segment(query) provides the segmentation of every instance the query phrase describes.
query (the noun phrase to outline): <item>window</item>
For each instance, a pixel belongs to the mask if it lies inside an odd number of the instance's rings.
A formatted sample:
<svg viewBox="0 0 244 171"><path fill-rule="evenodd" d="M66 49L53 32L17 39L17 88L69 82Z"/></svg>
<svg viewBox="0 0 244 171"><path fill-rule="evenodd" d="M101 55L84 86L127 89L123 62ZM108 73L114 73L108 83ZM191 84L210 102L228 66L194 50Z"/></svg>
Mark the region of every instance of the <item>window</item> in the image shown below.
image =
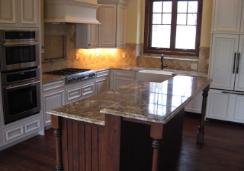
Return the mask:
<svg viewBox="0 0 244 171"><path fill-rule="evenodd" d="M176 55L198 55L199 51L200 39L201 17L202 5L202 0L146 0L145 30L144 52L149 53L160 53Z"/></svg>

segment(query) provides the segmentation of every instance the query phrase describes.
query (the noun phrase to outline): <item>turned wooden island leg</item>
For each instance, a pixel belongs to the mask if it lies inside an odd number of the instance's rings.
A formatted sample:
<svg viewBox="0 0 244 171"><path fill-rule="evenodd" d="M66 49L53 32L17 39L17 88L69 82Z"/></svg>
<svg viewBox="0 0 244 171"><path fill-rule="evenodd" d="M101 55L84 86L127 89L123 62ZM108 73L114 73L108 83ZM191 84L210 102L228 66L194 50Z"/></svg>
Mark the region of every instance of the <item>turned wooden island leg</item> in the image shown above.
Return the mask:
<svg viewBox="0 0 244 171"><path fill-rule="evenodd" d="M61 118L59 117L53 116L51 117L52 121L52 126L54 129L55 138L56 148L56 171L63 171L63 167L62 152L62 139L61 122Z"/></svg>
<svg viewBox="0 0 244 171"><path fill-rule="evenodd" d="M152 139L152 146L153 150L152 159L152 171L158 171L159 169L159 159L160 146L162 142L163 138L163 125L161 124L154 124L152 125L151 126L150 132L150 136Z"/></svg>
<svg viewBox="0 0 244 171"><path fill-rule="evenodd" d="M202 96L203 96L202 106L201 113L201 117L200 124L198 128L197 139L197 144L201 145L204 144L204 139L205 119L206 115L207 101L209 89L210 88L209 86L207 87L203 90Z"/></svg>

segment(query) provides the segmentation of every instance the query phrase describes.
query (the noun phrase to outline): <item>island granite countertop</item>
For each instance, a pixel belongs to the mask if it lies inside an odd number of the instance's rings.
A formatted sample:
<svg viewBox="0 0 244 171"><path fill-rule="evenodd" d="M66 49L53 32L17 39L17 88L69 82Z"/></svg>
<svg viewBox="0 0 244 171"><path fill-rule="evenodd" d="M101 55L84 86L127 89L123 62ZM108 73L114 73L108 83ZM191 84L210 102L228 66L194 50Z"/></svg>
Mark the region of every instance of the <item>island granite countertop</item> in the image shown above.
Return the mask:
<svg viewBox="0 0 244 171"><path fill-rule="evenodd" d="M118 90L109 90L97 96L66 105L60 108L48 112L49 114L62 117L85 122L100 125L105 125L105 114L120 116L126 118L128 118L156 123L166 123L185 107L190 100L202 90L209 86L210 82L206 77L197 77L191 76L177 75L161 83L151 82L145 82L135 81L128 85L122 87Z"/></svg>

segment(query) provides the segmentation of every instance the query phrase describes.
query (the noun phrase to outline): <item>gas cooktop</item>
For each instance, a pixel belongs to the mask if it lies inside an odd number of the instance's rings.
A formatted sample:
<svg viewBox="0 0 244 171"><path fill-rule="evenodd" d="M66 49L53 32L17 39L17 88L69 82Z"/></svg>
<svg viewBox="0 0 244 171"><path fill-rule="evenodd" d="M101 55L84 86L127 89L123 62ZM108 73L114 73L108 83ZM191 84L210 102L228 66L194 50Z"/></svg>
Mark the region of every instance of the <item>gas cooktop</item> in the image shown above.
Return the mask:
<svg viewBox="0 0 244 171"><path fill-rule="evenodd" d="M62 75L66 76L78 73L82 73L85 72L90 71L89 69L85 69L71 68L63 68L65 69L56 70L48 72L46 72L47 74L58 75Z"/></svg>
<svg viewBox="0 0 244 171"><path fill-rule="evenodd" d="M95 71L93 71L89 69L85 69L71 68L63 68L65 69L56 70L48 72L46 72L46 74L50 74L55 75L65 76L65 79L66 83L71 83L79 81L86 80L92 78L94 78L96 75Z"/></svg>

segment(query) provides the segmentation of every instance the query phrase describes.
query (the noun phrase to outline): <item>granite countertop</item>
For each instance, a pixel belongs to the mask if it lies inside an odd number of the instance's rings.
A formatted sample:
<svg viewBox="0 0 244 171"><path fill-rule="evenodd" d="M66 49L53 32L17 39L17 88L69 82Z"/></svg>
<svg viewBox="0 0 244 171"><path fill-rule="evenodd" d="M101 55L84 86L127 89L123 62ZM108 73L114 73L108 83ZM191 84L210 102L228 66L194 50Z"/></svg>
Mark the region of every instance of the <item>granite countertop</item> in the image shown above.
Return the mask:
<svg viewBox="0 0 244 171"><path fill-rule="evenodd" d="M96 68L91 70L95 70L96 72L104 70L112 69L119 70L124 70L135 71L137 72L141 70L162 70L159 68L153 68L137 67L121 67L117 68ZM174 72L172 73L176 74L187 75L196 76L207 77L207 75L208 74L194 71L186 71L180 70L168 69L164 69L164 71ZM55 81L64 80L65 78L64 76L48 74L47 73L43 73L42 76L42 83L45 84Z"/></svg>
<svg viewBox="0 0 244 171"><path fill-rule="evenodd" d="M95 124L100 125L106 125L104 117L106 114L111 115L122 116L120 117L128 118L157 123L167 123L171 118L175 116L179 110L183 109L188 102L197 94L210 84L210 80L204 77L195 77L191 76L177 75L170 79L161 83L149 82L143 82L135 81L128 85L123 87L116 91L110 90L103 93L98 96L93 97L73 103L67 105L55 110L48 112L49 114L86 122Z"/></svg>

